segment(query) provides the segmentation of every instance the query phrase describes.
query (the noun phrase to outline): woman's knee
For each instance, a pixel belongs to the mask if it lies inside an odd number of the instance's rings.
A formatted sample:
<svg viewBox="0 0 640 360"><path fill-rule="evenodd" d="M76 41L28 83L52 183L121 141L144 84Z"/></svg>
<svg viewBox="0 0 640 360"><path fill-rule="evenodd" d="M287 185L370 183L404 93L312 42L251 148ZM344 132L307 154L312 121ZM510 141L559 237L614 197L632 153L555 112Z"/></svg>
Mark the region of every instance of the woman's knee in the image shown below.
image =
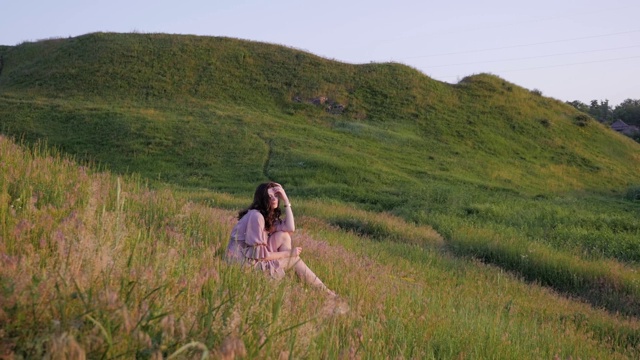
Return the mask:
<svg viewBox="0 0 640 360"><path fill-rule="evenodd" d="M278 251L289 250L292 248L292 242L290 234L287 232L283 232L279 231L274 233L270 237L270 241L272 242L273 248L277 249Z"/></svg>

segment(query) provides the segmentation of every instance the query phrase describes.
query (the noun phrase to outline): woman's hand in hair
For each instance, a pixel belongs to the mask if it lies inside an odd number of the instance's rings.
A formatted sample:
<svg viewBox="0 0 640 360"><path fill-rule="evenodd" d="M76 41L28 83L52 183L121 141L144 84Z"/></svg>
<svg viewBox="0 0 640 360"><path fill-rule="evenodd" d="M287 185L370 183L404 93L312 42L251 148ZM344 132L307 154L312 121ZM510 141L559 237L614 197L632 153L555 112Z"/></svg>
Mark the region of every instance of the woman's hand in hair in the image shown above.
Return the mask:
<svg viewBox="0 0 640 360"><path fill-rule="evenodd" d="M276 185L278 186L274 188L275 191L275 195L279 197L285 204L289 204L290 203L287 195L285 191L281 185L279 184Z"/></svg>

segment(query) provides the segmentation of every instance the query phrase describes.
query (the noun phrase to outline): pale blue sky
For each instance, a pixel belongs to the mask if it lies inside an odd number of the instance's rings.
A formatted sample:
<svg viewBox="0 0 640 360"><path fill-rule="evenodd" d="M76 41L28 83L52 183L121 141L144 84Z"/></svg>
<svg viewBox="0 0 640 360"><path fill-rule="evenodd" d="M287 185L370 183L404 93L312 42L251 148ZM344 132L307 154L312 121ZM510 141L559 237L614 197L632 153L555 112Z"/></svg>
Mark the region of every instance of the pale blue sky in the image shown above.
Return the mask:
<svg viewBox="0 0 640 360"><path fill-rule="evenodd" d="M0 23L0 45L10 45L50 38L76 36L96 31L191 34L210 36L224 36L280 44L304 50L320 56L348 63L361 63L395 61L411 66L437 80L453 83L468 75L483 72L492 73L525 88L541 90L543 94L564 101L579 100L585 102L608 99L613 107L628 98L640 100L640 4L637 0L581 1L558 1L544 0L521 2L501 0L479 1L433 1L399 0L392 1L328 0L321 1L267 0L128 0L97 1L77 0L21 0L7 1L0 7L3 14Z"/></svg>

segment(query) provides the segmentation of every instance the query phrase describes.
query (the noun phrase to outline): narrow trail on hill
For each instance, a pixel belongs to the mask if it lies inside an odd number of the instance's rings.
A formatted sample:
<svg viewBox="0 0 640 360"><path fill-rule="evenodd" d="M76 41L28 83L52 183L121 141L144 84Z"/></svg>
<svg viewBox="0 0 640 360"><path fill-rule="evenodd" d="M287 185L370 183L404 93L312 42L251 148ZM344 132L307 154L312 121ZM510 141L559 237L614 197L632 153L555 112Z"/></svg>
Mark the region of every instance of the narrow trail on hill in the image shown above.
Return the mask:
<svg viewBox="0 0 640 360"><path fill-rule="evenodd" d="M266 159L263 165L263 171L262 171L265 178L271 180L270 175L269 177L268 170L273 151L273 149L272 142L263 138L259 136L260 139L265 143L268 148L267 158Z"/></svg>

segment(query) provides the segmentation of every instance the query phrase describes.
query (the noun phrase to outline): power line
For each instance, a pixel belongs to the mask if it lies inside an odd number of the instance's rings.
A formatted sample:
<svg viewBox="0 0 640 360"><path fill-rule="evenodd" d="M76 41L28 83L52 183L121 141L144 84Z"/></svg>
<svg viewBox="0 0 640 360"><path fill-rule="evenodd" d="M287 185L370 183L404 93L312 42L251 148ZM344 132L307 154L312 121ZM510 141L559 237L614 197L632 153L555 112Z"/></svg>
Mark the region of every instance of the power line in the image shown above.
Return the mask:
<svg viewBox="0 0 640 360"><path fill-rule="evenodd" d="M501 47L481 49L464 51L445 53L410 57L403 58L400 60L405 60L412 59L434 57L450 55L454 55L475 53L515 48L534 46L555 43L567 42L571 41L606 37L633 33L640 32L640 30L631 30L629 31L621 32L605 34L574 38L541 42L525 44L514 45Z"/></svg>
<svg viewBox="0 0 640 360"><path fill-rule="evenodd" d="M551 54L526 57L515 58L498 60L492 60L473 62L458 63L437 65L431 66L425 66L430 69L437 68L454 66L465 65L471 65L489 63L503 62L524 60L542 58L567 55L572 55L590 53L607 51L634 48L640 47L640 45L632 45L634 46L619 47L604 49L589 50L585 51L570 52Z"/></svg>
<svg viewBox="0 0 640 360"><path fill-rule="evenodd" d="M639 56L623 57L621 58L607 59L591 61L571 63L555 65L536 67L517 69L498 71L499 73L512 72L525 71L542 69L564 67L578 65L607 62L624 60L633 59L640 59L640 54ZM449 75L445 76L440 76L437 78L450 78L457 77L460 75Z"/></svg>
<svg viewBox="0 0 640 360"><path fill-rule="evenodd" d="M524 24L540 22L565 18L569 18L582 17L594 14L601 15L610 12L615 12L621 10L638 7L638 4L633 4L619 7L609 8L598 8L597 10L577 12L578 11L573 10L553 16L544 17L540 17L532 19L522 19L510 22L494 23L487 25L474 26L466 28L462 28L419 34L421 36L440 36L459 33L483 31L482 30L516 26L520 27ZM381 40L380 43L388 42L392 42L398 39L409 37L404 35L402 36L397 36Z"/></svg>

